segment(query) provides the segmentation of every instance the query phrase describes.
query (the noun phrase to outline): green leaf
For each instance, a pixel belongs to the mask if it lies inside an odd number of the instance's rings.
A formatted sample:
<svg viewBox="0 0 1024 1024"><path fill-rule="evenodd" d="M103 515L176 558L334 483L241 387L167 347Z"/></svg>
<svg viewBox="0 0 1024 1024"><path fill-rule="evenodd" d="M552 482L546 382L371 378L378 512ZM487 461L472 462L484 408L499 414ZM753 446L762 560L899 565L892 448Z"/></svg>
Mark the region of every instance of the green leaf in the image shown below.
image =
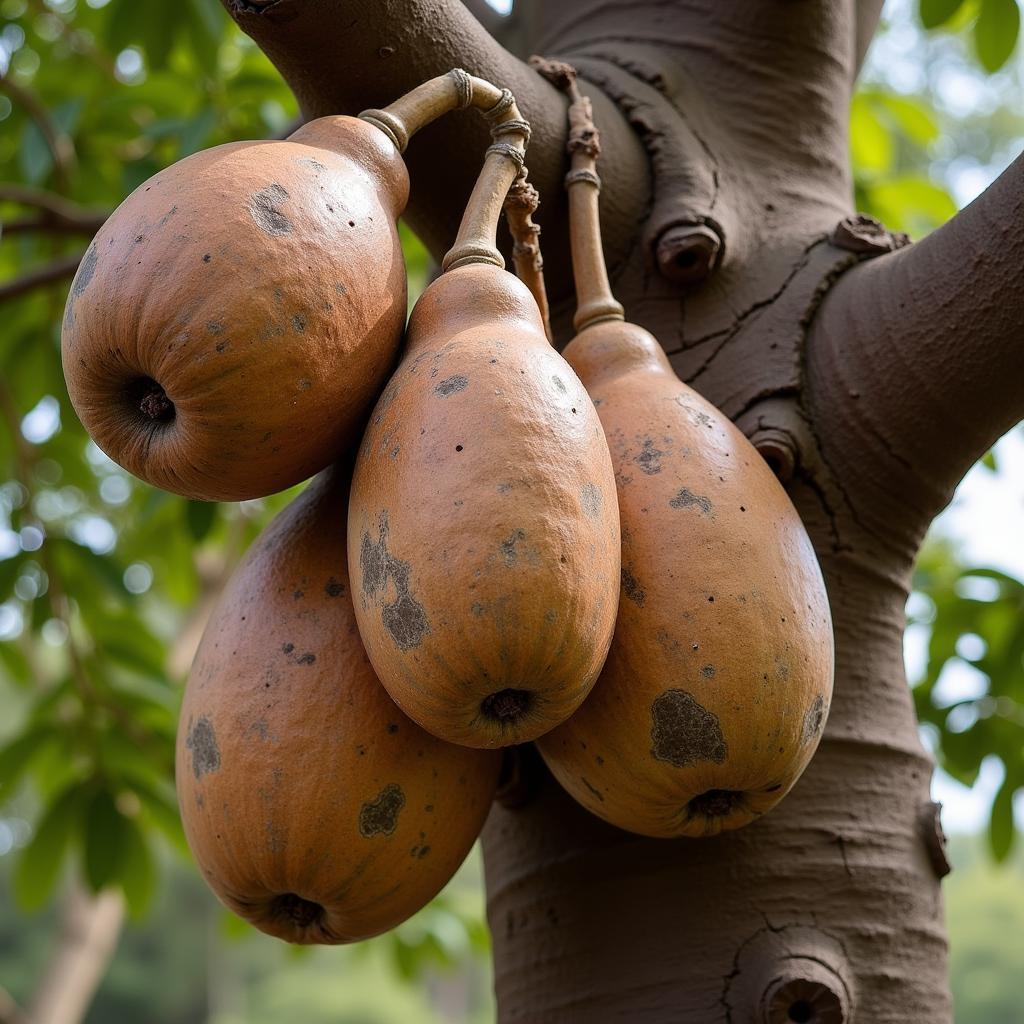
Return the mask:
<svg viewBox="0 0 1024 1024"><path fill-rule="evenodd" d="M97 792L89 805L85 828L85 852L84 861L87 880L94 892L98 892L115 880L119 874L128 822L117 808L112 793L104 789Z"/></svg>
<svg viewBox="0 0 1024 1024"><path fill-rule="evenodd" d="M1014 837L1013 798L1017 788L1008 774L996 795L993 802L989 826L989 845L994 860L998 863L1005 861L1012 848Z"/></svg>
<svg viewBox="0 0 1024 1024"><path fill-rule="evenodd" d="M854 163L860 170L877 174L881 174L891 169L894 157L894 148L888 128L879 118L867 97L855 95L851 104L850 119L850 129L851 151Z"/></svg>
<svg viewBox="0 0 1024 1024"><path fill-rule="evenodd" d="M925 29L933 29L945 23L952 18L963 4L963 0L919 0L918 11L921 23Z"/></svg>
<svg viewBox="0 0 1024 1024"><path fill-rule="evenodd" d="M921 101L887 92L878 92L875 96L876 101L892 118L904 134L917 145L924 146L936 140L941 133L930 110Z"/></svg>
<svg viewBox="0 0 1024 1024"><path fill-rule="evenodd" d="M145 837L135 822L127 818L123 818L118 880L122 888L132 916L136 918L141 917L149 908L155 888L156 874L151 853Z"/></svg>
<svg viewBox="0 0 1024 1024"><path fill-rule="evenodd" d="M35 757L42 753L46 746L54 737L53 727L48 723L38 723L0 749L0 797L6 799L28 769Z"/></svg>
<svg viewBox="0 0 1024 1024"><path fill-rule="evenodd" d="M991 73L996 71L1004 65L1014 51L1020 28L1020 11L1016 0L983 0L980 13L974 27L973 33L975 49L979 60L985 69Z"/></svg>
<svg viewBox="0 0 1024 1024"><path fill-rule="evenodd" d="M989 450L982 458L980 461L983 466L993 472L998 472L998 469L996 457L994 450Z"/></svg>
<svg viewBox="0 0 1024 1024"><path fill-rule="evenodd" d="M197 542L202 541L210 531L216 519L218 508L217 502L208 502L189 500L186 505L185 512L187 526L192 537Z"/></svg>
<svg viewBox="0 0 1024 1024"><path fill-rule="evenodd" d="M44 180L53 168L53 159L51 150L42 133L34 121L28 120L23 128L18 152L20 169L26 181L31 184L37 184Z"/></svg>
<svg viewBox="0 0 1024 1024"><path fill-rule="evenodd" d="M85 804L86 792L80 782L62 792L50 806L37 824L35 834L21 854L14 874L13 885L15 896L22 908L28 911L39 909L49 897L57 880L70 839L79 821Z"/></svg>

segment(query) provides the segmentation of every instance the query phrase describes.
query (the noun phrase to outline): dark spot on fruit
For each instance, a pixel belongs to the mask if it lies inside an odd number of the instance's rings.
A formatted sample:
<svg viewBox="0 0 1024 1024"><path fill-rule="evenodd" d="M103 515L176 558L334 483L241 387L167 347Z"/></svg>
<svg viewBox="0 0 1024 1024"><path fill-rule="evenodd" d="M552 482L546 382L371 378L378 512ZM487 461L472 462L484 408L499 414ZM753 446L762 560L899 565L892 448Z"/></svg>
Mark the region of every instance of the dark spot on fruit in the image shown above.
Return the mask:
<svg viewBox="0 0 1024 1024"><path fill-rule="evenodd" d="M388 555L386 544L388 529L388 519L386 511L380 518L380 540L376 543L372 542L368 532L364 532L361 542L360 555L360 566L362 574L362 588L365 594L371 595L386 588L388 573Z"/></svg>
<svg viewBox="0 0 1024 1024"><path fill-rule="evenodd" d="M628 567L622 566L620 575L622 591L631 600L640 607L643 607L646 597L646 593L644 589Z"/></svg>
<svg viewBox="0 0 1024 1024"><path fill-rule="evenodd" d="M557 612L553 609L548 609L544 615L544 622L549 625L553 624L557 618Z"/></svg>
<svg viewBox="0 0 1024 1024"><path fill-rule="evenodd" d="M552 381L557 389L564 394L568 392L565 384L561 378L557 375L552 375ZM492 360L494 363L496 360Z"/></svg>
<svg viewBox="0 0 1024 1024"><path fill-rule="evenodd" d="M387 549L387 540L389 532L388 515L386 511L379 515L379 539L376 543L370 540L368 533L364 533L361 544L360 565L363 574L362 589L368 596L385 591L389 579L395 584L396 600L382 607L382 620L385 627L401 650L408 650L419 645L424 635L430 632L429 624L423 607L410 593L410 564L393 556Z"/></svg>
<svg viewBox="0 0 1024 1024"><path fill-rule="evenodd" d="M703 515L712 516L714 509L713 504L707 497L695 494L687 488L682 488L669 502L670 507L678 509L696 507Z"/></svg>
<svg viewBox="0 0 1024 1024"><path fill-rule="evenodd" d="M524 716L528 711L532 703L532 693L528 690L508 688L489 695L482 700L480 706L481 713L485 718L505 724L510 724Z"/></svg>
<svg viewBox="0 0 1024 1024"><path fill-rule="evenodd" d="M387 730L388 734L394 734L398 732L399 728L398 724L394 723L388 723Z"/></svg>
<svg viewBox="0 0 1024 1024"><path fill-rule="evenodd" d="M252 195L250 199L249 210L257 226L268 235L277 236L291 233L293 226L291 222L279 209L280 205L289 199L289 191L279 184L273 183L266 188Z"/></svg>
<svg viewBox="0 0 1024 1024"><path fill-rule="evenodd" d="M316 655L310 652L306 652L297 659L297 664L304 665L310 665L315 663L316 659Z"/></svg>
<svg viewBox="0 0 1024 1024"><path fill-rule="evenodd" d="M225 328L223 321L207 321L206 328L209 333L215 335L221 333Z"/></svg>
<svg viewBox="0 0 1024 1024"><path fill-rule="evenodd" d="M812 704L805 714L803 723L802 738L805 743L812 741L821 732L827 713L823 696L817 695Z"/></svg>
<svg viewBox="0 0 1024 1024"><path fill-rule="evenodd" d="M300 589L296 589L293 593L293 600L299 600L304 598L304 591Z"/></svg>
<svg viewBox="0 0 1024 1024"><path fill-rule="evenodd" d="M271 913L275 918L284 920L300 928L308 928L322 923L326 913L324 907L320 904L303 898L294 893L289 892L275 896L271 902Z"/></svg>
<svg viewBox="0 0 1024 1024"><path fill-rule="evenodd" d="M455 446L455 451L459 452L463 451L463 445L460 444Z"/></svg>
<svg viewBox="0 0 1024 1024"><path fill-rule="evenodd" d="M410 852L410 855L418 859L422 859L429 854L431 847L428 845L419 845L412 848Z"/></svg>
<svg viewBox="0 0 1024 1024"><path fill-rule="evenodd" d="M581 507L586 515L593 519L599 518L602 502L602 495L600 490L592 483L587 482L581 489L580 494L580 501Z"/></svg>
<svg viewBox="0 0 1024 1024"><path fill-rule="evenodd" d="M525 533L521 530L516 530L504 541L500 545L504 561L506 566L510 567L514 566L517 560L518 556L516 549L516 544L525 539Z"/></svg>
<svg viewBox="0 0 1024 1024"><path fill-rule="evenodd" d="M132 383L131 387L138 409L145 418L155 423L166 423L172 421L175 416L175 406L166 394L162 386L150 378L142 378Z"/></svg>
<svg viewBox="0 0 1024 1024"><path fill-rule="evenodd" d="M324 588L327 595L332 598L339 597L345 593L345 585L339 582L332 576L326 584Z"/></svg>
<svg viewBox="0 0 1024 1024"><path fill-rule="evenodd" d="M656 448L651 437L644 437L641 452L633 460L646 475L654 475L660 473L662 467L660 460L667 453Z"/></svg>
<svg viewBox="0 0 1024 1024"><path fill-rule="evenodd" d="M362 837L369 838L378 835L392 835L397 826L398 816L406 801L404 793L398 785L392 783L385 786L374 800L363 804L359 816L359 830Z"/></svg>
<svg viewBox="0 0 1024 1024"><path fill-rule="evenodd" d="M290 319L294 330L298 333L302 333L305 331L307 320L302 314L296 314Z"/></svg>
<svg viewBox="0 0 1024 1024"><path fill-rule="evenodd" d="M745 794L737 791L720 789L711 789L695 797L688 802L685 808L688 819L701 818L711 819L716 818L723 818L729 816L742 806L745 800Z"/></svg>
<svg viewBox="0 0 1024 1024"><path fill-rule="evenodd" d="M590 783L586 778L581 776L580 780L594 796L596 796L599 801L604 802L603 794Z"/></svg>
<svg viewBox="0 0 1024 1024"><path fill-rule="evenodd" d="M434 393L441 397L446 397L450 395L463 390L468 387L469 381L468 377L460 374L449 377L439 382L434 388Z"/></svg>
<svg viewBox="0 0 1024 1024"><path fill-rule="evenodd" d="M677 767L683 767L701 760L721 764L727 759L728 750L717 716L700 705L689 692L679 689L670 689L658 696L651 706L652 726L652 755L655 759L667 762Z"/></svg>
<svg viewBox="0 0 1024 1024"><path fill-rule="evenodd" d="M221 758L212 724L206 716L202 716L191 726L186 739L186 748L192 752L192 767L195 778L199 779L205 774L213 772L219 769L221 765Z"/></svg>
<svg viewBox="0 0 1024 1024"><path fill-rule="evenodd" d="M294 644L290 643L283 644L281 649L286 655L291 654L294 650Z"/></svg>
<svg viewBox="0 0 1024 1024"><path fill-rule="evenodd" d="M471 606L471 611L474 616L479 617L483 615L485 609L483 604L479 602L474 602Z"/></svg>
<svg viewBox="0 0 1024 1024"><path fill-rule="evenodd" d="M218 342L215 346L215 350L219 353L222 353L226 351L230 348L230 341L225 340L225 341Z"/></svg>
<svg viewBox="0 0 1024 1024"><path fill-rule="evenodd" d="M418 646L429 629L423 607L408 594L403 594L393 603L385 607L382 612L383 623L400 649L407 650Z"/></svg>
<svg viewBox="0 0 1024 1024"><path fill-rule="evenodd" d="M708 664L701 667L701 675L705 678L709 679L714 678L716 671L714 665Z"/></svg>
<svg viewBox="0 0 1024 1024"><path fill-rule="evenodd" d="M208 253L203 255L202 259L204 263L209 263L211 260L211 254Z"/></svg>

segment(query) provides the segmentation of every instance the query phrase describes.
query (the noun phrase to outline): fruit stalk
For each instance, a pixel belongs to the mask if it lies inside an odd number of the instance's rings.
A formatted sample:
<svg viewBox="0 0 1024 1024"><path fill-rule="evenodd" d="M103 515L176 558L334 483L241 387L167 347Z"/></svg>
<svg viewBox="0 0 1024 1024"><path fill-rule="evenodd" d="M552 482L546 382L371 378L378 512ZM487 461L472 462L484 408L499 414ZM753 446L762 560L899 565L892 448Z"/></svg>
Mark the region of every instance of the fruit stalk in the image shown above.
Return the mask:
<svg viewBox="0 0 1024 1024"><path fill-rule="evenodd" d="M530 63L540 74L566 93L570 100L567 148L571 155L571 166L565 180L570 207L570 238L574 279L577 296L577 310L574 317L574 329L578 332L589 326L603 321L624 319L623 308L612 295L603 254L599 214L600 179L596 170L597 159L600 154L599 134L594 123L590 100L581 94L577 85L575 69L568 64L532 56Z"/></svg>
<svg viewBox="0 0 1024 1024"><path fill-rule="evenodd" d="M527 180L528 174L525 166L507 193L504 205L506 220L513 239L513 261L516 274L530 290L537 302L544 325L545 334L549 342L553 342L549 310L543 273L543 261L539 243L540 227L532 219L539 205L539 193Z"/></svg>
<svg viewBox="0 0 1024 1024"><path fill-rule="evenodd" d="M404 152L410 136L449 111L472 107L480 111L491 126L493 142L487 151L484 164L468 203L454 244L442 261L442 271L474 262L490 263L504 269L504 261L496 245L497 223L506 194L523 168L523 159L530 134L529 124L522 117L511 92L457 68L444 75L430 80L384 108L364 110L359 116L385 132L400 151Z"/></svg>

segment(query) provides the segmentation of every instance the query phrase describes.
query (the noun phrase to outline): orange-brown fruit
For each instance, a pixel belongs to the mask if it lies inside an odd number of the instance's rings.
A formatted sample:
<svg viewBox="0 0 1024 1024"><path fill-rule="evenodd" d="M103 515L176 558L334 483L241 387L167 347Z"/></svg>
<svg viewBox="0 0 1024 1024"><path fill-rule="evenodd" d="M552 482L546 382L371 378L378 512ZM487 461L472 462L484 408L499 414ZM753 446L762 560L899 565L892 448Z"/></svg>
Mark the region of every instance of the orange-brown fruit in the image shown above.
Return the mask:
<svg viewBox="0 0 1024 1024"><path fill-rule="evenodd" d="M493 747L532 740L564 720L585 698L604 661L613 630L618 593L620 547L614 478L607 445L594 409L576 375L546 340L536 302L520 281L493 266L476 263L447 271L424 292L412 314L405 357L377 404L358 455L349 513L349 552L358 627L377 674L399 706L431 733L468 746Z"/></svg>
<svg viewBox="0 0 1024 1024"><path fill-rule="evenodd" d="M182 708L177 755L178 796L188 842L208 883L227 906L265 932L298 944L355 942L393 927L426 904L452 876L478 835L496 787L500 756L495 752L469 750L436 740L405 717L382 689L364 654L355 623L343 542L348 475L339 468L317 478L258 538L230 582L211 619L192 668Z"/></svg>
<svg viewBox="0 0 1024 1024"><path fill-rule="evenodd" d="M402 157L381 130L358 118L331 117L310 122L284 141L230 143L189 156L140 185L116 210L94 238L71 286L62 328L62 359L70 397L81 420L99 447L130 472L164 489L200 499L237 500L266 495L299 482L331 463L358 441L357 430L393 366L406 315L406 275L395 222L408 197L408 177Z"/></svg>
<svg viewBox="0 0 1024 1024"><path fill-rule="evenodd" d="M815 554L797 513L780 484L746 438L725 416L677 378L657 341L638 326L607 321L584 329L564 352L592 396L608 438L616 474L622 534L622 586L616 630L607 663L588 700L568 722L539 741L540 752L561 784L586 808L620 828L651 836L702 836L743 825L770 810L794 784L815 751L829 707L833 676L833 644L827 597Z"/></svg>

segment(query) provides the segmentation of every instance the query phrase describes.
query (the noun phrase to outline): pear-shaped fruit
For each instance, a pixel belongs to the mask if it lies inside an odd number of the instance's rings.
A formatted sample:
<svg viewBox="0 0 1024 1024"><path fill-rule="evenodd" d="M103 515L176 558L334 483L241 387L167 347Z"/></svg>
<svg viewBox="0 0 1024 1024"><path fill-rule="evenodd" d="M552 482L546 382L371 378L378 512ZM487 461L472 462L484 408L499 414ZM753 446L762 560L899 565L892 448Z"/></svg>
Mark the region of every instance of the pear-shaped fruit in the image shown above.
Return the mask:
<svg viewBox="0 0 1024 1024"><path fill-rule="evenodd" d="M603 663L612 634L618 594L620 544L614 480L607 445L593 406L575 374L546 340L537 304L521 282L493 265L472 263L447 271L423 293L412 314L405 357L375 408L357 459L349 515L349 551L357 621L373 667L395 701L424 728L445 739L472 746L493 747L533 740L565 719L583 701Z"/></svg>
<svg viewBox="0 0 1024 1024"><path fill-rule="evenodd" d="M817 747L832 695L833 647L828 601L815 554L800 519L780 484L750 443L725 416L677 378L657 341L636 325L606 320L582 331L564 352L594 399L609 442L616 474L622 533L622 586L616 630L606 665L588 700L570 721L539 741L540 752L562 785L589 810L621 828L651 836L706 835L745 824L771 809L795 783Z"/></svg>
<svg viewBox="0 0 1024 1024"><path fill-rule="evenodd" d="M406 315L406 276L395 222L408 197L408 176L400 153L382 131L365 121L346 116L311 121L285 141L231 143L189 156L140 185L104 224L88 249L70 291L63 324L62 355L68 390L79 417L99 447L130 472L164 489L200 499L237 500L267 495L308 478L355 445L362 421L393 366Z"/></svg>
<svg viewBox="0 0 1024 1024"><path fill-rule="evenodd" d="M343 540L348 478L339 467L317 478L258 538L233 577L212 616L190 674L181 715L177 771L179 801L188 842L208 883L227 906L265 932L296 943L339 943L359 940L391 928L425 905L449 879L471 847L484 821L496 786L500 755L444 744L406 718L380 686L364 654L354 619Z"/></svg>

